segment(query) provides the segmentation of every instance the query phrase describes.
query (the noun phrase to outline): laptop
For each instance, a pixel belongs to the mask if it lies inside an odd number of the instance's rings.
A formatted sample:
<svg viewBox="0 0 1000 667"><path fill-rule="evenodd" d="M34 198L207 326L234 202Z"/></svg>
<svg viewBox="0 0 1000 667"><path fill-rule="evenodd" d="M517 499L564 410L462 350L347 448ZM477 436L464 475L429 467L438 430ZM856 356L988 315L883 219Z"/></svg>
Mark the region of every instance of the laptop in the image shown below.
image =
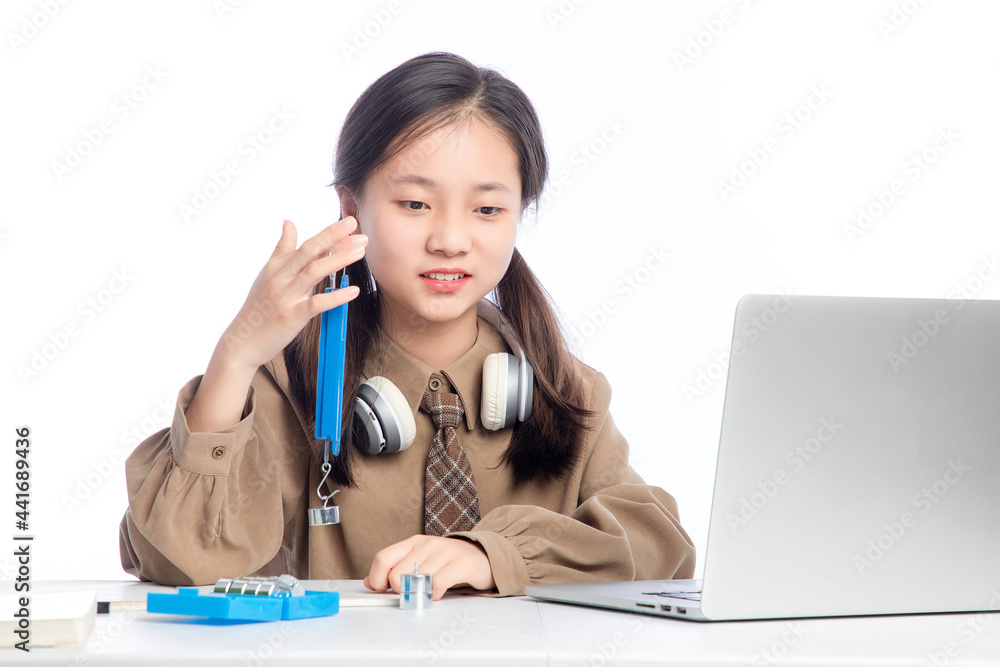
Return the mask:
<svg viewBox="0 0 1000 667"><path fill-rule="evenodd" d="M581 604L700 621L986 611L1000 610L1000 301L761 295L747 295L737 305L725 398L703 580L646 581L526 586L526 594L544 600Z"/></svg>

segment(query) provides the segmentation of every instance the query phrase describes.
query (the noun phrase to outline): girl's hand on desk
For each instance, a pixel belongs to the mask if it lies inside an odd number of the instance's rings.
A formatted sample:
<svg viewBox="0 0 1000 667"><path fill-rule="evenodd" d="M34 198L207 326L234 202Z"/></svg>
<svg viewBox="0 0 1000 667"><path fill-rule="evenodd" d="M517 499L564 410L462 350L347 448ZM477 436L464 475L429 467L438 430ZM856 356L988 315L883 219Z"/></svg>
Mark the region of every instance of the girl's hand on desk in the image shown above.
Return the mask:
<svg viewBox="0 0 1000 667"><path fill-rule="evenodd" d="M401 575L414 573L414 563L418 568L419 574L433 574L433 600L439 600L449 588L460 585L467 585L479 590L489 590L495 587L491 566L485 552L478 544L461 539L424 535L414 536L385 548L375 555L369 574L363 584L372 591L385 592L390 588L396 592L400 591Z"/></svg>
<svg viewBox="0 0 1000 667"><path fill-rule="evenodd" d="M329 226L296 248L297 234L293 223L285 219L280 238L270 258L258 275L241 309L223 337L225 352L232 362L254 369L269 361L291 341L313 316L354 299L359 293L358 286L310 296L309 292L324 276L333 274L363 257L368 239L364 234L350 235L357 227L356 218L347 217Z"/></svg>

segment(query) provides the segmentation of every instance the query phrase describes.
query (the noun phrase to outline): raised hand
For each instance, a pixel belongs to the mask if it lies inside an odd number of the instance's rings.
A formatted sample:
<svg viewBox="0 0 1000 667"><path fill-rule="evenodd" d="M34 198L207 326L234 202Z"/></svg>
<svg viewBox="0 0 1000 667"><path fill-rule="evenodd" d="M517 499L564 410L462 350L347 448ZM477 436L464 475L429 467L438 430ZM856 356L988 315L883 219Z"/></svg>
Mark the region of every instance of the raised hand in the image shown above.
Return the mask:
<svg viewBox="0 0 1000 667"><path fill-rule="evenodd" d="M360 292L356 286L310 296L310 291L323 276L332 274L363 257L368 239L364 234L351 235L358 225L354 217L347 217L327 227L297 247L297 231L292 221L284 220L281 236L270 258L257 276L242 307L219 341L196 393L185 414L191 432L213 432L240 422L250 384L256 369L279 353L315 315L354 299Z"/></svg>

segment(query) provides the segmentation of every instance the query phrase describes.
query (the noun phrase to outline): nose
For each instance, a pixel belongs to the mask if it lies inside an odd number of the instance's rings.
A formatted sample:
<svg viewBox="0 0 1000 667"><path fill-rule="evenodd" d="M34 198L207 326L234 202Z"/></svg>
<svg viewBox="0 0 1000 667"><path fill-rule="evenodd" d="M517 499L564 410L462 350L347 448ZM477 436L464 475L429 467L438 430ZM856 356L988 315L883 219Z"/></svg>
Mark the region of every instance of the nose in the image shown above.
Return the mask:
<svg viewBox="0 0 1000 667"><path fill-rule="evenodd" d="M468 253L472 247L471 221L464 220L459 211L452 209L440 211L430 222L430 226L426 247L429 252L450 257Z"/></svg>

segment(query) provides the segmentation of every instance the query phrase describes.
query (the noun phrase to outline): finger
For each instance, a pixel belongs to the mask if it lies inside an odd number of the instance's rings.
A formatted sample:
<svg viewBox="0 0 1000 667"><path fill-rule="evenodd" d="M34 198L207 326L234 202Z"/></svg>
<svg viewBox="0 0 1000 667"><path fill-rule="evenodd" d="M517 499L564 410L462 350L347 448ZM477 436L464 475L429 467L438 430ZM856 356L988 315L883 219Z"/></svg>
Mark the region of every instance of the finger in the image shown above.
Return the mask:
<svg viewBox="0 0 1000 667"><path fill-rule="evenodd" d="M433 550L425 553L426 549L416 549L412 555L414 559L424 557L420 562L421 573L434 573L433 590L434 599L438 599L451 588L458 586L470 586L477 589L486 590L495 587L491 566L484 550L477 544L458 539L438 538L444 541L435 544Z"/></svg>
<svg viewBox="0 0 1000 667"><path fill-rule="evenodd" d="M314 295L304 302L302 306L305 310L305 315L310 318L337 307L355 299L360 293L360 287L352 285L347 287L329 292Z"/></svg>
<svg viewBox="0 0 1000 667"><path fill-rule="evenodd" d="M405 561L413 546L413 538L409 538L380 550L374 557L367 579L375 591L384 592L389 588L389 576L391 571L400 563ZM399 590L394 586L392 590ZM398 580L394 583L398 586Z"/></svg>
<svg viewBox="0 0 1000 667"><path fill-rule="evenodd" d="M392 589L397 592L401 591L403 575L422 574L430 574L436 576L436 572L448 562L452 557L449 553L449 541L442 537L422 535L416 535L406 540L411 547L396 564L392 566L387 576Z"/></svg>
<svg viewBox="0 0 1000 667"><path fill-rule="evenodd" d="M299 249L303 257L307 259L313 259L324 255L339 243L357 230L358 224L354 217L346 217L328 226L302 243Z"/></svg>
<svg viewBox="0 0 1000 667"><path fill-rule="evenodd" d="M332 275L349 265L361 259L365 255L368 237L363 235L352 235L338 243L331 254L324 254L305 265L286 287L290 293L304 296L322 279L328 275Z"/></svg>
<svg viewBox="0 0 1000 667"><path fill-rule="evenodd" d="M449 589L460 584L465 583L458 574L460 568L455 566L453 563L449 563L438 571L433 577L432 588L432 601L439 601Z"/></svg>
<svg viewBox="0 0 1000 667"><path fill-rule="evenodd" d="M345 218L334 223L304 242L294 252L289 255L280 268L283 284L288 285L296 278L303 269L319 258L327 256L332 248L345 239L357 228L357 221L353 218Z"/></svg>
<svg viewBox="0 0 1000 667"><path fill-rule="evenodd" d="M436 577L439 569L446 561L447 555L441 553L442 544L438 541L444 538L421 535L413 537L413 547L391 570L388 577L392 588L395 592L401 592L403 575L425 574L430 574Z"/></svg>
<svg viewBox="0 0 1000 667"><path fill-rule="evenodd" d="M278 242L271 256L271 258L294 251L296 247L297 231L294 224L290 220L284 219L282 227L282 232Z"/></svg>
<svg viewBox="0 0 1000 667"><path fill-rule="evenodd" d="M454 552L449 543L442 538L428 538L415 540L414 548L395 566L391 569L388 578L394 591L401 592L401 582L404 575L420 574L433 576L433 585L434 599L439 599L451 587L465 581L455 577L464 576L459 553Z"/></svg>
<svg viewBox="0 0 1000 667"><path fill-rule="evenodd" d="M426 555L424 560L418 561L420 574L433 574L432 587L432 600L440 600L449 589L458 585L467 585L468 572L467 563L461 559L461 555L453 552L449 549L443 549ZM413 553L413 560L417 560L419 554ZM411 571L401 573L413 573Z"/></svg>
<svg viewBox="0 0 1000 667"><path fill-rule="evenodd" d="M427 570L422 567L418 556L411 552L391 569L387 576L390 587L394 592L401 593L403 587L402 582L402 578L407 575L411 575L418 573L422 575L433 574L433 570Z"/></svg>

